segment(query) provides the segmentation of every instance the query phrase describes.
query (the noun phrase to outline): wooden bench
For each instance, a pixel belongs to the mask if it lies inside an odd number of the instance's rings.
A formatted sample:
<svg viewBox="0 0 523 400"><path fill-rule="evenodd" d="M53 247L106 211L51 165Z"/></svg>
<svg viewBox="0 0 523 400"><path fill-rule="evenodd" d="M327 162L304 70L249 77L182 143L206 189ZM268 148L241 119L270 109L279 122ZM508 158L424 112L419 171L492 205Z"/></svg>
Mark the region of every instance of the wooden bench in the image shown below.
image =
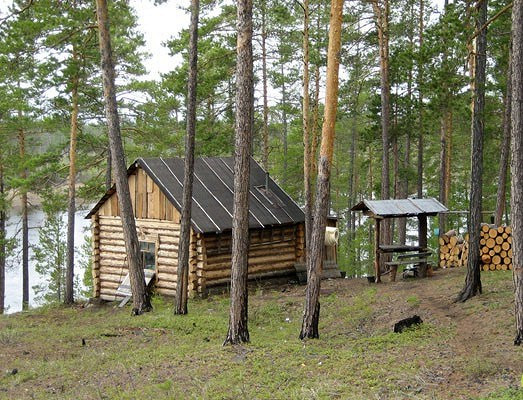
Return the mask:
<svg viewBox="0 0 523 400"><path fill-rule="evenodd" d="M383 263L390 268L391 281L395 281L397 272L398 266L403 265L410 265L413 267L406 268L404 272L410 270L414 271L414 275L417 276L418 273L417 268L422 263L427 264L427 257L433 253L430 250L425 252L413 253L403 254L397 255L397 260Z"/></svg>

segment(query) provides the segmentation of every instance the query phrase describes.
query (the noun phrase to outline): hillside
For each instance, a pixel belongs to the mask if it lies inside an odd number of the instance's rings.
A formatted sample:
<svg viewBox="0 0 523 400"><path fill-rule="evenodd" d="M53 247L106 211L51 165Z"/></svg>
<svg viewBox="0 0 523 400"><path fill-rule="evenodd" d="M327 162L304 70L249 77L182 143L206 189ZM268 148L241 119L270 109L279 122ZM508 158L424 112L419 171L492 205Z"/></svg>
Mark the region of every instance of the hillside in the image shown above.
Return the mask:
<svg viewBox="0 0 523 400"><path fill-rule="evenodd" d="M129 309L116 309L111 306L37 309L28 313L0 316L0 398L114 399L152 398L259 399L523 399L520 383L523 372L523 349L512 346L514 325L511 271L483 273L484 294L463 304L453 304L452 299L463 283L465 269L440 270L430 279L370 285L364 280L339 280L323 282L321 304L320 339L301 343L298 339L305 286L254 287L250 296L250 345L239 347L222 347L227 325L228 299L226 294L190 301L190 316L171 316L171 304L157 297L154 312L140 317L131 317ZM425 321L421 327L399 334L392 333L393 322L416 313Z"/></svg>

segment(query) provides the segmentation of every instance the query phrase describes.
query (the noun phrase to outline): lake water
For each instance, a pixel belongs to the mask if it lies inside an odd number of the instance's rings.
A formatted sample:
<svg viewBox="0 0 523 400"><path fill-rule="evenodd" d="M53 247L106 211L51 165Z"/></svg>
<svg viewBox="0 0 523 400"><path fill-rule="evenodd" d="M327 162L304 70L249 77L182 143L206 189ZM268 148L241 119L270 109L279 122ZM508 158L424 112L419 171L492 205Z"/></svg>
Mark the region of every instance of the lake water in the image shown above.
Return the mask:
<svg viewBox="0 0 523 400"><path fill-rule="evenodd" d="M7 225L7 236L10 238L16 235L19 245L14 251L11 257L8 258L6 272L6 295L5 302L7 313L11 313L21 311L22 307L22 290L21 239L21 219L20 215L14 215L9 218ZM43 277L35 271L35 263L32 259L34 246L38 244L39 233L39 229L45 221L45 215L42 210L35 209L28 214L29 232L29 296L30 306L38 306L35 297L33 286L40 284L44 281ZM77 212L75 218L75 275L79 276L81 281L83 277L84 271L79 267L80 249L85 240L85 236L91 234L89 230L84 230L90 226L90 220L86 220L85 216L88 212L84 210ZM64 214L62 217L66 221L68 217ZM66 232L64 232L64 241L66 237Z"/></svg>

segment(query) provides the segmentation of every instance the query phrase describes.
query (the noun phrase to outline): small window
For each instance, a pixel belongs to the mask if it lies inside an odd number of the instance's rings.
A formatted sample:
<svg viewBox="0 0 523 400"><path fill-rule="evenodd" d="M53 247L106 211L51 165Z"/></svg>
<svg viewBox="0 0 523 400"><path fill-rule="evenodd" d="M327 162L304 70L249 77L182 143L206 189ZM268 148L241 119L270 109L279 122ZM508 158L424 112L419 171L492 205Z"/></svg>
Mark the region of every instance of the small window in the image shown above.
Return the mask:
<svg viewBox="0 0 523 400"><path fill-rule="evenodd" d="M149 269L154 270L156 269L156 257L155 246L156 246L154 242L144 242L140 241L140 250L142 257L142 261L145 269Z"/></svg>

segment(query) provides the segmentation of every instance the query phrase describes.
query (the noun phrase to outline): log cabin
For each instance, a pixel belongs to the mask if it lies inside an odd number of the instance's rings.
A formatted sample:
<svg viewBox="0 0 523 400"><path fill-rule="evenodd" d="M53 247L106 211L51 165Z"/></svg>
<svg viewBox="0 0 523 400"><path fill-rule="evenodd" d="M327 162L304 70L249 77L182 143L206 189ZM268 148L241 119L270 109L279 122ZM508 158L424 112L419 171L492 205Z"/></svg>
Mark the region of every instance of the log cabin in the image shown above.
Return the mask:
<svg viewBox="0 0 523 400"><path fill-rule="evenodd" d="M138 158L128 169L128 180L144 268L154 271L154 288L158 294L171 296L175 294L177 278L177 263L184 167L184 160L180 158ZM233 203L233 157L203 157L195 159L191 227L188 291L190 295L205 294L210 288L229 284L231 268L231 238ZM250 279L292 276L296 277L296 266L303 266L305 245L304 214L300 208L271 178L255 161L251 158L249 224L250 238L248 275ZM105 300L118 300L121 296L116 291L129 271L116 190L113 185L87 215L92 222L93 256L93 296ZM336 229L336 220L331 218L328 223L331 235L325 252L324 277L340 277L336 261L336 240L332 234Z"/></svg>

